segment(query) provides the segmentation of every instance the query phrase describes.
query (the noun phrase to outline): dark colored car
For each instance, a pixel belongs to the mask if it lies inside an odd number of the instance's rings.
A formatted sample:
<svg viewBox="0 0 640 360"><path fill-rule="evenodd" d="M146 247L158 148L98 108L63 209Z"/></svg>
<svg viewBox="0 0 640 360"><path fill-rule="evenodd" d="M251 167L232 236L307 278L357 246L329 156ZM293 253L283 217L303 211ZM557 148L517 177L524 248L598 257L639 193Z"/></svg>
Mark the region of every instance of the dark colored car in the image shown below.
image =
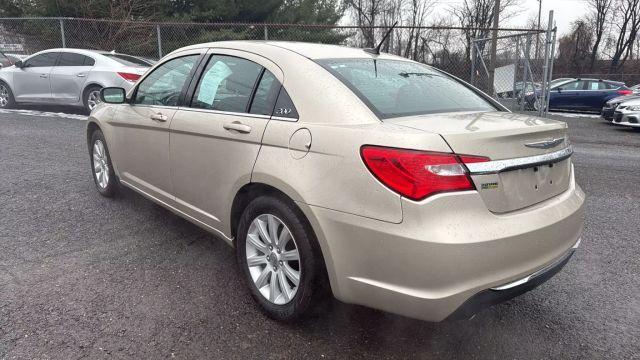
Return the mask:
<svg viewBox="0 0 640 360"><path fill-rule="evenodd" d="M629 100L640 99L640 95L635 94L631 95L620 96L612 99L606 102L601 111L601 117L609 122L613 121L614 113L616 109L620 103L625 102Z"/></svg>
<svg viewBox="0 0 640 360"><path fill-rule="evenodd" d="M555 83L551 85L549 92L549 108L552 110L563 110L593 112L600 112L607 101L620 96L633 94L632 90L626 87L624 83L607 80L597 79L570 79L565 81ZM527 103L530 108L535 108L536 99L540 97L540 92L539 90L534 93L526 95Z"/></svg>

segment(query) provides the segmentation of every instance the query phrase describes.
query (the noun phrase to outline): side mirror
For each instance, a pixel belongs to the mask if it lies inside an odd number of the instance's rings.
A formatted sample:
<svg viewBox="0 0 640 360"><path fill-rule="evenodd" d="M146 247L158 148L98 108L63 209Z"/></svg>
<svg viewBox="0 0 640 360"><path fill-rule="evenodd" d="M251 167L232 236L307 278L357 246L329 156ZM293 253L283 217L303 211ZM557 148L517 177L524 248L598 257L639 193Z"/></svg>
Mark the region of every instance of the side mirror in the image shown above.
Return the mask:
<svg viewBox="0 0 640 360"><path fill-rule="evenodd" d="M100 94L100 98L102 102L110 104L121 104L126 102L126 93L124 89L117 87L106 87L101 90Z"/></svg>
<svg viewBox="0 0 640 360"><path fill-rule="evenodd" d="M563 92L562 91L562 89L563 88L560 87L556 88L556 91L559 93Z"/></svg>
<svg viewBox="0 0 640 360"><path fill-rule="evenodd" d="M23 62L20 60L19 60L14 63L14 64L16 68L23 68Z"/></svg>

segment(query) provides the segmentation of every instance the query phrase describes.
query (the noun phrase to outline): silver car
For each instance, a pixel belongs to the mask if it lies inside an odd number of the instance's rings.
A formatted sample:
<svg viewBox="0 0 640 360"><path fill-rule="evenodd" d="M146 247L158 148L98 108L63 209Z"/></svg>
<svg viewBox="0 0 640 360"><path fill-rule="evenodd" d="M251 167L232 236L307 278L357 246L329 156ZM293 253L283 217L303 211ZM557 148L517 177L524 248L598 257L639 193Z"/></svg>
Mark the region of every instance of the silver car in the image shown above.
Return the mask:
<svg viewBox="0 0 640 360"><path fill-rule="evenodd" d="M127 89L131 88L137 79L152 65L150 61L128 55L109 52L75 49L53 49L39 52L0 71L0 108L8 108L22 103L71 105L84 107L89 113L99 102L99 95L102 88L115 86Z"/></svg>

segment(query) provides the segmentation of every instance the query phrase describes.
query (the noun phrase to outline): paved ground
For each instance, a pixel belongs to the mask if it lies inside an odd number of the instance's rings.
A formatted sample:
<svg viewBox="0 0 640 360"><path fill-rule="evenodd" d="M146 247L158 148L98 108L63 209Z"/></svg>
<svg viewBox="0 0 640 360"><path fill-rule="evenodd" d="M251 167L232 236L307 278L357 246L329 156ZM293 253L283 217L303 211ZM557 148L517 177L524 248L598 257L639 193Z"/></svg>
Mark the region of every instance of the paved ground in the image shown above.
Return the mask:
<svg viewBox="0 0 640 360"><path fill-rule="evenodd" d="M90 174L82 119L0 112L0 358L40 359L109 358L371 358L494 358L498 359L589 358L639 358L640 354L640 265L639 222L640 133L613 127L594 118L564 118L570 123L578 180L588 194L586 227L581 249L562 272L535 291L480 313L473 320L451 323L427 323L334 302L316 316L296 325L282 325L268 320L258 312L236 274L233 251L220 240L128 190L115 200L104 199L96 193Z"/></svg>

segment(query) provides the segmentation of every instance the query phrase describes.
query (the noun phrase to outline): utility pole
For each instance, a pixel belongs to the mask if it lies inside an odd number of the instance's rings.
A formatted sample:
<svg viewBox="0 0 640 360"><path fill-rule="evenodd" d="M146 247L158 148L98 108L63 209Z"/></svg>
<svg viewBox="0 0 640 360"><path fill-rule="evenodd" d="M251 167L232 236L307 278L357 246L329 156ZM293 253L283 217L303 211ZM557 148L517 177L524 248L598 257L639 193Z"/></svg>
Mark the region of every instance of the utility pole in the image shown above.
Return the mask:
<svg viewBox="0 0 640 360"><path fill-rule="evenodd" d="M537 21L537 28L535 29L540 29L541 23L541 10L542 0L538 0L539 4L538 18ZM533 58L537 59L538 58L539 50L539 37L540 37L539 33L537 34L536 35L535 55L536 56Z"/></svg>
<svg viewBox="0 0 640 360"><path fill-rule="evenodd" d="M490 95L494 96L494 82L495 70L497 59L497 42L499 22L500 0L495 0L493 15L493 25L491 45L490 54L489 79L489 87L488 87Z"/></svg>

